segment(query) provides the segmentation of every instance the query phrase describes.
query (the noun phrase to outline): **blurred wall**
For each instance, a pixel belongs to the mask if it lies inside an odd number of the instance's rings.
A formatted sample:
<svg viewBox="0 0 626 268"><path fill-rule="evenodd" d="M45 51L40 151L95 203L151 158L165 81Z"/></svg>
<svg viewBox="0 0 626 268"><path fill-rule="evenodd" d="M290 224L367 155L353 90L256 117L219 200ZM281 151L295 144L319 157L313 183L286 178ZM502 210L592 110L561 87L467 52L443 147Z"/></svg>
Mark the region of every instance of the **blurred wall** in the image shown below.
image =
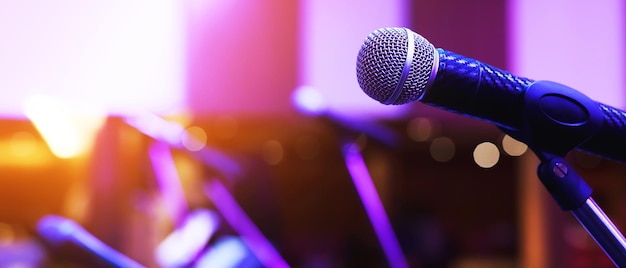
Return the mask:
<svg viewBox="0 0 626 268"><path fill-rule="evenodd" d="M582 1L569 1L509 0L507 13L509 56L511 63L509 68L519 74L539 80L549 80L562 83L578 90L598 101L616 107L626 108L626 54L624 50L626 43L626 23L625 19L626 4L619 0L612 0L592 2Z"/></svg>
<svg viewBox="0 0 626 268"><path fill-rule="evenodd" d="M190 112L197 115L231 114L242 115L256 115L260 114L282 116L295 112L290 103L290 92L296 87L297 61L297 48L298 22L297 17L298 1L277 0L251 1L238 0L230 1L213 1L192 0L186 1L187 27L187 105Z"/></svg>
<svg viewBox="0 0 626 268"><path fill-rule="evenodd" d="M9 0L0 4L0 77L0 117L21 116L24 99L33 94L43 94L68 100L101 106L115 113L146 109L161 113L178 112L184 106L185 43L183 10L179 1L127 1L117 0L102 2L89 2L73 0L65 0L52 2Z"/></svg>
<svg viewBox="0 0 626 268"><path fill-rule="evenodd" d="M406 111L407 106L389 106L383 105L364 94L359 87L356 77L356 58L360 47L367 35L377 29L385 27L409 27L409 16L408 1L403 0L381 1L372 0L362 1L300 0L299 18L298 77L299 86L309 86L315 88L323 98L328 109L340 114L362 118L394 117Z"/></svg>

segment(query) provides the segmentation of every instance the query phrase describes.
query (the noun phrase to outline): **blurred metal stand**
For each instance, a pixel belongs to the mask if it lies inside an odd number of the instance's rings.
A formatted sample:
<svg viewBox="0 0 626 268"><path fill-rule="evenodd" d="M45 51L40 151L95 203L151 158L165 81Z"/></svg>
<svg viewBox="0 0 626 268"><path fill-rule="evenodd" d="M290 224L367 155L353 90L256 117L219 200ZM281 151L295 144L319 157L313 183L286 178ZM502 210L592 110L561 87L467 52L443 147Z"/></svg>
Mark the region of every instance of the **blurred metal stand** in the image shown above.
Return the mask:
<svg viewBox="0 0 626 268"><path fill-rule="evenodd" d="M346 143L343 147L343 151L346 164L348 170L376 234L384 252L390 267L395 268L407 268L408 264L397 238L394 233L393 229L385 211L384 207L379 197L365 163L360 153L358 145L351 143Z"/></svg>
<svg viewBox="0 0 626 268"><path fill-rule="evenodd" d="M265 267L285 268L290 267L272 244L263 234L240 206L232 195L222 183L218 179L214 179L203 186L206 194L213 202L217 209L234 230L235 229L245 243L256 256L260 262Z"/></svg>

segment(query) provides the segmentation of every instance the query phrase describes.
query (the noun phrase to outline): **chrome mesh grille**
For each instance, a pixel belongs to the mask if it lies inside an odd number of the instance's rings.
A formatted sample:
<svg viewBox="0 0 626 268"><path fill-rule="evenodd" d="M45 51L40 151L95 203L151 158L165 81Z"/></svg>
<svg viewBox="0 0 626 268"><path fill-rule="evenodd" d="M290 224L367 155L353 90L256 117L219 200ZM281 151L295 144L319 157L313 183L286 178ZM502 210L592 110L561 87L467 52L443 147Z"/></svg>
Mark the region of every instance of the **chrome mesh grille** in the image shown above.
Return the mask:
<svg viewBox="0 0 626 268"><path fill-rule="evenodd" d="M433 68L435 53L435 47L418 34L404 28L384 28L372 32L364 41L357 58L357 79L360 86L367 95L380 102L385 102L391 95L399 81L408 51L407 34L414 34L415 50L408 79L403 86L401 95L394 104L402 104L418 100L424 92Z"/></svg>

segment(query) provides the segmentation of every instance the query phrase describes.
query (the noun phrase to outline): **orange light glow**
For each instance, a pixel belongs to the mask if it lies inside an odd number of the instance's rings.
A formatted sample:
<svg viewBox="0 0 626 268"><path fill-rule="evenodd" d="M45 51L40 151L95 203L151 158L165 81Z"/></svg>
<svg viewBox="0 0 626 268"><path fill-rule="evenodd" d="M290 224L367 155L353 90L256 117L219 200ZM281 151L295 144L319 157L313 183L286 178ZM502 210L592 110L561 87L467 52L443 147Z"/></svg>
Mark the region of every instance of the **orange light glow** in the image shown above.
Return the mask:
<svg viewBox="0 0 626 268"><path fill-rule="evenodd" d="M31 120L50 148L53 154L60 158L72 158L80 155L86 152L90 149L96 134L104 124L106 116L104 112L85 105L77 105L65 103L62 101L47 96L39 95L34 95L27 98L23 106L25 115Z"/></svg>

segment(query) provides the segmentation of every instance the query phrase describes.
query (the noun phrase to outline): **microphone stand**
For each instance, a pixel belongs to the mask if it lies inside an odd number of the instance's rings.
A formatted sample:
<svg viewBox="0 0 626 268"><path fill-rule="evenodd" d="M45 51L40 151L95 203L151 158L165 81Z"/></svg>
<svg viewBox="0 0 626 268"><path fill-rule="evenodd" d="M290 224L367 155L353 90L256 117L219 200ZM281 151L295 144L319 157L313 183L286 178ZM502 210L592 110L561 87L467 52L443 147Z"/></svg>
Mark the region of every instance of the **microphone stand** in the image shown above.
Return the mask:
<svg viewBox="0 0 626 268"><path fill-rule="evenodd" d="M537 172L539 178L553 198L564 211L570 211L617 267L626 267L626 240L622 234L615 226L610 219L596 203L591 196L592 191L590 187L573 169L562 157L557 156L547 153L536 152L541 162L540 163Z"/></svg>

